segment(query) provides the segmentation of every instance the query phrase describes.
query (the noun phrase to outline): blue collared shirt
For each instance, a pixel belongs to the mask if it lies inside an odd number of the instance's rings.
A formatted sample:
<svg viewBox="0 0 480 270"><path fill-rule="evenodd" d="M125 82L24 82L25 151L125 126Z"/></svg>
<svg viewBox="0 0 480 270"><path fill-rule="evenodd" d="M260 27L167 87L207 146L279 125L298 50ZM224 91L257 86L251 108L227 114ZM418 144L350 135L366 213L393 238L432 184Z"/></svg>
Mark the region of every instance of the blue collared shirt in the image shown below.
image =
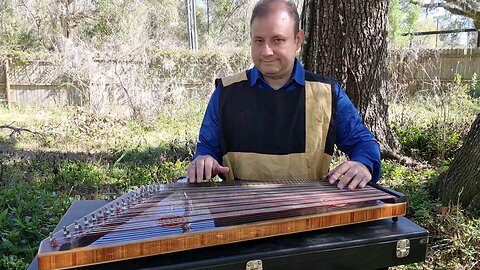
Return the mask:
<svg viewBox="0 0 480 270"><path fill-rule="evenodd" d="M340 150L348 155L349 159L360 162L369 168L372 173L372 181L376 182L381 178L380 167L380 151L379 146L372 134L365 126L360 115L337 81L334 85L336 93L337 106L336 121L336 141L335 143ZM202 124L200 129L196 152L194 158L200 155L209 155L216 159L220 164L222 163L220 139L219 113L218 109L220 87L217 87L213 93L208 104ZM295 62L291 79L283 86L279 90L274 90L263 78L258 68L254 67L250 70L249 82L251 86L255 86L266 91L274 91L283 90L290 91L295 89L299 86L305 86L305 71L298 59Z"/></svg>

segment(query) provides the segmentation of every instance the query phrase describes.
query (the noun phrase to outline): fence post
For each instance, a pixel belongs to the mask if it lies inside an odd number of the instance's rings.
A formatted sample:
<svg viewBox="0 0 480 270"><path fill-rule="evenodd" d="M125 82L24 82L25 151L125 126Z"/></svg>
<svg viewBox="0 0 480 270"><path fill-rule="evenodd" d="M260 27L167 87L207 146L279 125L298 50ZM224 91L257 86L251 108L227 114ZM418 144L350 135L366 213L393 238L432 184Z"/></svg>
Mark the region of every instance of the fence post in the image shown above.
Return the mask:
<svg viewBox="0 0 480 270"><path fill-rule="evenodd" d="M480 48L480 29L477 29L477 48Z"/></svg>
<svg viewBox="0 0 480 270"><path fill-rule="evenodd" d="M6 95L7 107L10 111L11 105L10 86L9 75L9 61L8 57L5 61L5 89Z"/></svg>

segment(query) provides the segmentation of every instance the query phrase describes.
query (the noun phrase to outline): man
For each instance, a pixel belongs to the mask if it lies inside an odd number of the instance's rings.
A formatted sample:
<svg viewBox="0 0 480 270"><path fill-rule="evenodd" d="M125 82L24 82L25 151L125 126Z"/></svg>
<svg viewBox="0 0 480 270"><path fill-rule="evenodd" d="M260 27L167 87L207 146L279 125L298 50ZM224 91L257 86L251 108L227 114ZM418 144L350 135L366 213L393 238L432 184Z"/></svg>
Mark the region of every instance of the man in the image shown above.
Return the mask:
<svg viewBox="0 0 480 270"><path fill-rule="evenodd" d="M190 182L199 182L219 174L228 180L238 179L249 180L293 180L297 179L314 180L325 178L342 189L348 186L349 189L362 188L370 181L376 182L380 177L380 157L378 144L363 124L361 117L337 82L304 70L301 64L294 56L303 43L304 34L299 28L299 16L295 5L287 0L261 0L254 8L251 19L251 55L255 66L251 69L236 75L217 80L217 86L208 105L202 125L194 159L188 167L188 178ZM335 144L349 156L348 160L329 172L329 167Z"/></svg>

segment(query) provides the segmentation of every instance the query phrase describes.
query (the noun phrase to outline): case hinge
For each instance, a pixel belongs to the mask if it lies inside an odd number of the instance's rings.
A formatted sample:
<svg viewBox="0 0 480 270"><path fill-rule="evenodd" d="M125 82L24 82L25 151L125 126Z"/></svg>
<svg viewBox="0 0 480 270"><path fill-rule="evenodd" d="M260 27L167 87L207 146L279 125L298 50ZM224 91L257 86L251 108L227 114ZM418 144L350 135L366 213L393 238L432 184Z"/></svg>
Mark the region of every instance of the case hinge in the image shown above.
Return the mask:
<svg viewBox="0 0 480 270"><path fill-rule="evenodd" d="M397 240L396 251L396 256L399 258L403 258L408 256L409 255L410 245L410 241L407 239L402 239L398 241Z"/></svg>
<svg viewBox="0 0 480 270"><path fill-rule="evenodd" d="M261 260L250 260L252 261L248 261L246 265L246 270L263 270L263 264Z"/></svg>

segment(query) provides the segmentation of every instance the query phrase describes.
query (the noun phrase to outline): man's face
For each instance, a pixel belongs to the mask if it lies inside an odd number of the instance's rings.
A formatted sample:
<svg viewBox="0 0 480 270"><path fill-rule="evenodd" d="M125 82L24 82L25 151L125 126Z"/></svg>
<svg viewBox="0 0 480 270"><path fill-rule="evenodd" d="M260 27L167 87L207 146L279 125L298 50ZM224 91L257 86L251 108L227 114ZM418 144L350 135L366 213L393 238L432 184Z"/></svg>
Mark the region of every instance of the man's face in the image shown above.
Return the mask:
<svg viewBox="0 0 480 270"><path fill-rule="evenodd" d="M260 71L268 82L269 79L278 80L288 80L291 76L295 59L296 52L300 47L303 40L303 32L300 32L295 35L294 30L294 20L290 17L286 11L280 10L273 10L267 16L255 18L251 26L251 51L252 59L255 65Z"/></svg>

